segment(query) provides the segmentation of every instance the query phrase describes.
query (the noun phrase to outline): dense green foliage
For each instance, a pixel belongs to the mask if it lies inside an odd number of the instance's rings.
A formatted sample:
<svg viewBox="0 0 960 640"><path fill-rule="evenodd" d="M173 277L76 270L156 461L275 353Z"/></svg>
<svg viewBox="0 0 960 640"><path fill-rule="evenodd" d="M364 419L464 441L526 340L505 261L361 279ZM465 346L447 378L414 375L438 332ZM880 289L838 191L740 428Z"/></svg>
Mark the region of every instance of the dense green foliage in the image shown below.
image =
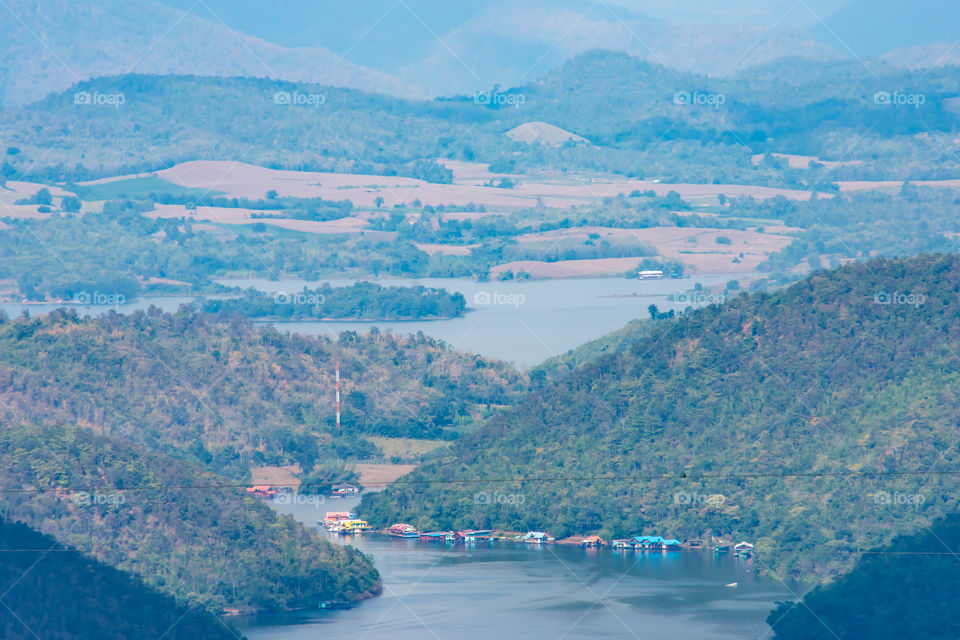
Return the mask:
<svg viewBox="0 0 960 640"><path fill-rule="evenodd" d="M960 591L960 516L954 514L934 522L929 528L898 537L887 546L865 552L851 572L828 585L818 587L799 602L783 602L767 617L777 640L898 640L906 638L923 638L927 640L951 640L960 636L960 612L955 598Z"/></svg>
<svg viewBox="0 0 960 640"><path fill-rule="evenodd" d="M354 548L337 546L310 532L290 517L279 515L258 499L246 496L240 486L225 486L221 478L198 470L186 463L133 446L121 439L97 435L79 427L20 424L6 419L0 431L0 477L4 486L19 490L4 495L2 507L6 513L115 568L137 574L148 586L205 608L276 609L315 607L326 599L358 599L380 590L378 576L369 560Z"/></svg>
<svg viewBox="0 0 960 640"><path fill-rule="evenodd" d="M420 286L405 287L397 286L385 286L368 282L359 282L347 287L334 287L327 283L316 289L304 289L298 292L263 293L251 288L240 298L206 300L201 307L203 311L213 313L240 313L256 319L297 320L349 319L356 320L405 320L451 318L463 315L466 309L466 301L460 292L452 294L445 290Z"/></svg>
<svg viewBox="0 0 960 640"><path fill-rule="evenodd" d="M412 473L409 482L365 498L360 512L380 524L402 517L425 527L488 527L547 530L556 535L598 532L605 537L642 533L690 537L722 535L754 541L765 568L780 574L807 576L838 571L850 565L852 550L886 542L896 534L956 508L957 476L935 473L953 467L960 454L957 442L960 327L960 259L955 255L928 255L906 260L875 260L817 274L776 294L754 294L655 323L652 332L638 325L631 340L622 335L610 341L617 347L564 374L535 377L536 391ZM472 499L477 491L524 495L526 500L500 503ZM882 496L918 496L926 499L888 504Z"/></svg>
<svg viewBox="0 0 960 640"><path fill-rule="evenodd" d="M98 431L126 438L193 461L236 478L245 478L249 465L298 463L307 472L322 458L352 458L376 456L376 448L360 436L365 434L453 438L490 407L511 403L525 387L525 378L505 363L455 351L421 334L402 338L373 329L365 335L344 331L337 340L282 333L270 327L256 327L245 317L197 313L185 307L171 315L153 309L124 316L112 312L96 319L80 318L72 311L58 310L46 316L0 324L0 394L9 410L23 419L86 424ZM340 360L343 396L342 433L335 429L334 360Z"/></svg>
<svg viewBox="0 0 960 640"><path fill-rule="evenodd" d="M169 638L173 640L193 640L197 638L216 640L235 640L240 637L206 611L191 609L145 586L141 580L90 558L23 524L0 517L0 589L4 606L0 607L0 636L8 640L26 640L35 638L73 640L128 640L132 638Z"/></svg>
<svg viewBox="0 0 960 640"><path fill-rule="evenodd" d="M743 182L802 187L841 178L950 178L960 166L952 148L960 121L943 103L960 92L960 85L951 69L930 69L920 76L904 70L881 68L878 74L855 62L813 63L807 60L785 60L723 79L678 72L619 53L597 51L577 56L543 78L503 94L524 99L518 105L478 104L472 95L427 102L410 101L351 90L260 79L128 75L92 80L0 117L0 143L21 150L0 168L2 178L23 175L58 181L148 171L193 158L238 159L272 167L405 175L446 183L451 175L434 158L486 161L502 172L548 167L564 171L579 169L660 178L666 181ZM503 132L529 121L546 121L588 138L591 144L529 145L507 139ZM805 169L783 169L752 165L750 155L771 152L794 153L858 163ZM72 99L77 91L125 95L123 108L77 108ZM323 95L315 107L276 103L275 94ZM924 96L921 104L876 103L878 91Z"/></svg>

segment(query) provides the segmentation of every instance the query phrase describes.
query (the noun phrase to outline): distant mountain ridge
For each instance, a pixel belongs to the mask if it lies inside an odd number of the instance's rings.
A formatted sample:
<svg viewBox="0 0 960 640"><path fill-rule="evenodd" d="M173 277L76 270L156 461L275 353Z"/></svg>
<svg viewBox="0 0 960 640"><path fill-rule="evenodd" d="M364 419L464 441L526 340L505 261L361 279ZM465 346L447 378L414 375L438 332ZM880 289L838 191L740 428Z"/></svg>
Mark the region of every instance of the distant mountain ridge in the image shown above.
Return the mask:
<svg viewBox="0 0 960 640"><path fill-rule="evenodd" d="M189 74L205 76L241 76L264 77L374 90L382 93L415 95L419 93L385 74L351 63L321 47L287 48L234 31L221 23L181 12L150 0L9 0L5 5L4 36L0 43L0 104L22 104L36 100L90 78L136 72L155 74Z"/></svg>

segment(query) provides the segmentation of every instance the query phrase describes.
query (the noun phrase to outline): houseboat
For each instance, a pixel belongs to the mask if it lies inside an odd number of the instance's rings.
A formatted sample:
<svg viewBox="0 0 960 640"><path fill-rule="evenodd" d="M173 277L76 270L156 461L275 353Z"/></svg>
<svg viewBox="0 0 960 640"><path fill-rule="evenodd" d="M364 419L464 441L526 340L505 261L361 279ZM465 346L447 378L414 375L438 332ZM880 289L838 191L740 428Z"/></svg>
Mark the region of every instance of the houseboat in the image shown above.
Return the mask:
<svg viewBox="0 0 960 640"><path fill-rule="evenodd" d="M332 486L331 497L338 498L359 494L361 490L359 486L348 483L340 483Z"/></svg>
<svg viewBox="0 0 960 640"><path fill-rule="evenodd" d="M663 551L677 551L681 550L681 542L676 539L667 539L663 541L661 547Z"/></svg>
<svg viewBox="0 0 960 640"><path fill-rule="evenodd" d="M272 487L267 485L257 485L246 488L246 493L250 495L267 499L271 499L277 495L278 491Z"/></svg>
<svg viewBox="0 0 960 640"><path fill-rule="evenodd" d="M515 540L528 544L545 544L554 542L555 539L544 532L531 531L521 536L517 536Z"/></svg>
<svg viewBox="0 0 960 640"><path fill-rule="evenodd" d="M452 535L452 532L426 532L420 534L420 540L423 542L445 542L448 535Z"/></svg>
<svg viewBox="0 0 960 640"><path fill-rule="evenodd" d="M753 555L754 549L754 544L747 542L743 541L736 544L733 548L735 557L749 558Z"/></svg>
<svg viewBox="0 0 960 640"><path fill-rule="evenodd" d="M493 534L493 530L462 530L464 531L459 531L454 534L454 542L471 542L488 541L492 540Z"/></svg>
<svg viewBox="0 0 960 640"><path fill-rule="evenodd" d="M657 551L662 550L664 538L657 536L636 536L634 539L634 547L647 551Z"/></svg>
<svg viewBox="0 0 960 640"><path fill-rule="evenodd" d="M615 549L634 549L634 539L618 539L611 542L611 547Z"/></svg>
<svg viewBox="0 0 960 640"><path fill-rule="evenodd" d="M420 534L416 528L411 525L403 523L398 523L389 527L387 532L389 536L403 538L419 538Z"/></svg>
<svg viewBox="0 0 960 640"><path fill-rule="evenodd" d="M328 532L339 532L344 521L350 520L356 518L351 512L327 512L325 519L317 524L322 524Z"/></svg>
<svg viewBox="0 0 960 640"><path fill-rule="evenodd" d="M349 519L347 520L343 520L340 524L340 533L344 534L348 534L363 533L361 532L371 529L367 521L360 519Z"/></svg>
<svg viewBox="0 0 960 640"><path fill-rule="evenodd" d="M584 547L602 547L608 544L599 536L595 535L591 535L586 537L579 542L579 546Z"/></svg>

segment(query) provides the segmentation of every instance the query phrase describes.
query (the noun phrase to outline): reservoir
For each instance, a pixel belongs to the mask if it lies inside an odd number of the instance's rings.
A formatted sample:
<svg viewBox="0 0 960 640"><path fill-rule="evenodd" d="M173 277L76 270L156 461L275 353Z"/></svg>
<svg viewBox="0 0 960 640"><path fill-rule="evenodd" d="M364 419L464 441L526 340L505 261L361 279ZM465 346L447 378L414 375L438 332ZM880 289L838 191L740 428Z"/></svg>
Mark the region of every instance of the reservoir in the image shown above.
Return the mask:
<svg viewBox="0 0 960 640"><path fill-rule="evenodd" d="M346 537L330 534L335 542L351 544L371 556L383 580L383 594L347 610L302 612L248 617L233 620L249 640L305 640L323 637L390 638L394 640L515 638L519 637L569 639L618 638L655 638L659 640L757 640L770 637L765 619L777 600L793 599L791 591L801 594L797 585L785 585L749 571L740 559L705 551L658 553L581 548L564 545L535 546L501 542L451 546L372 534ZM274 505L312 528L327 510L352 510L359 500L348 498L315 505Z"/></svg>
<svg viewBox="0 0 960 640"><path fill-rule="evenodd" d="M643 280L614 278L482 282L461 278L383 278L373 281L385 286L408 286L418 284L464 294L469 310L465 316L446 320L346 322L342 321L320 321L272 323L281 331L334 337L345 331L367 332L373 327L396 334L414 334L418 332L445 342L452 348L504 360L522 367L533 366L620 328L636 318L649 318L649 305L654 304L662 311L684 309L722 300L723 285L730 280L749 278L750 274L717 274L678 279ZM153 305L165 311L175 311L180 305L192 302L194 297L172 296L168 297L144 297L121 304L107 305L3 303L0 307L11 318L25 311L35 316L63 306L77 310L77 314L97 316L111 310L126 314ZM333 286L347 286L358 280L332 278L319 280L294 280L240 279L218 280L221 284L276 293L293 293L328 282ZM698 282L705 289L700 294L690 292ZM670 294L680 294L680 300L670 300Z"/></svg>

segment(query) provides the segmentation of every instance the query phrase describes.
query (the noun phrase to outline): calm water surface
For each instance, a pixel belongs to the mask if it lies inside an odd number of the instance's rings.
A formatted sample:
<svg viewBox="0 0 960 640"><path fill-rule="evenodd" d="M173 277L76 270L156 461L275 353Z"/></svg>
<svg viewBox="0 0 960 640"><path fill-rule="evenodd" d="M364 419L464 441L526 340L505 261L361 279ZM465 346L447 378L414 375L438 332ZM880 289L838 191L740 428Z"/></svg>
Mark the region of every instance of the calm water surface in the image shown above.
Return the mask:
<svg viewBox="0 0 960 640"><path fill-rule="evenodd" d="M584 550L563 545L549 545L538 548L507 543L480 543L470 546L442 546L372 534L335 539L353 545L371 555L383 579L384 594L349 610L239 618L240 630L252 640L304 640L316 638L390 638L395 640L520 638L644 638L688 640L762 639L769 636L764 620L776 601L792 598L787 586L749 573L741 560L704 552L643 554L605 550ZM329 501L324 505L277 505L278 509L311 526L329 510L353 509L357 499ZM724 586L737 581L736 588Z"/></svg>
<svg viewBox="0 0 960 640"><path fill-rule="evenodd" d="M293 322L273 323L281 330L306 334L334 336L349 330L365 333L373 327L399 334L422 332L426 335L442 340L457 349L502 359L520 366L532 366L619 328L636 318L649 317L648 308L652 303L665 310L699 306L705 298L678 302L668 301L668 295L691 290L696 282L708 287L722 284L741 276L718 274L684 279L636 280L609 278L529 281L481 282L459 278L383 279L375 281L385 285L423 285L463 293L471 310L466 316L449 320L390 322ZM175 311L180 305L194 301L193 296L143 297L121 305L85 305L2 303L0 308L12 318L26 310L33 316L64 306L75 309L81 315L99 315L112 310L127 313L154 305L165 311ZM231 279L218 281L229 286L251 287L270 292L294 292L328 282L335 286L349 285L357 281L348 279L302 280Z"/></svg>
<svg viewBox="0 0 960 640"><path fill-rule="evenodd" d="M399 334L422 332L426 335L443 340L457 349L502 359L523 366L531 366L555 355L559 355L621 327L636 318L649 317L648 306L655 303L661 310L682 310L693 302L669 302L668 294L685 292L699 282L705 287L722 284L741 276L718 274L687 279L637 280L610 278L528 281L482 282L459 278L383 279L376 281L385 285L421 285L463 293L471 310L466 316L449 320L395 322L294 322L276 323L279 329L314 335L335 335L347 330L366 332L373 326ZM253 287L265 291L290 293L329 282L334 286L348 285L356 280L283 280L246 279L219 281L230 286Z"/></svg>

